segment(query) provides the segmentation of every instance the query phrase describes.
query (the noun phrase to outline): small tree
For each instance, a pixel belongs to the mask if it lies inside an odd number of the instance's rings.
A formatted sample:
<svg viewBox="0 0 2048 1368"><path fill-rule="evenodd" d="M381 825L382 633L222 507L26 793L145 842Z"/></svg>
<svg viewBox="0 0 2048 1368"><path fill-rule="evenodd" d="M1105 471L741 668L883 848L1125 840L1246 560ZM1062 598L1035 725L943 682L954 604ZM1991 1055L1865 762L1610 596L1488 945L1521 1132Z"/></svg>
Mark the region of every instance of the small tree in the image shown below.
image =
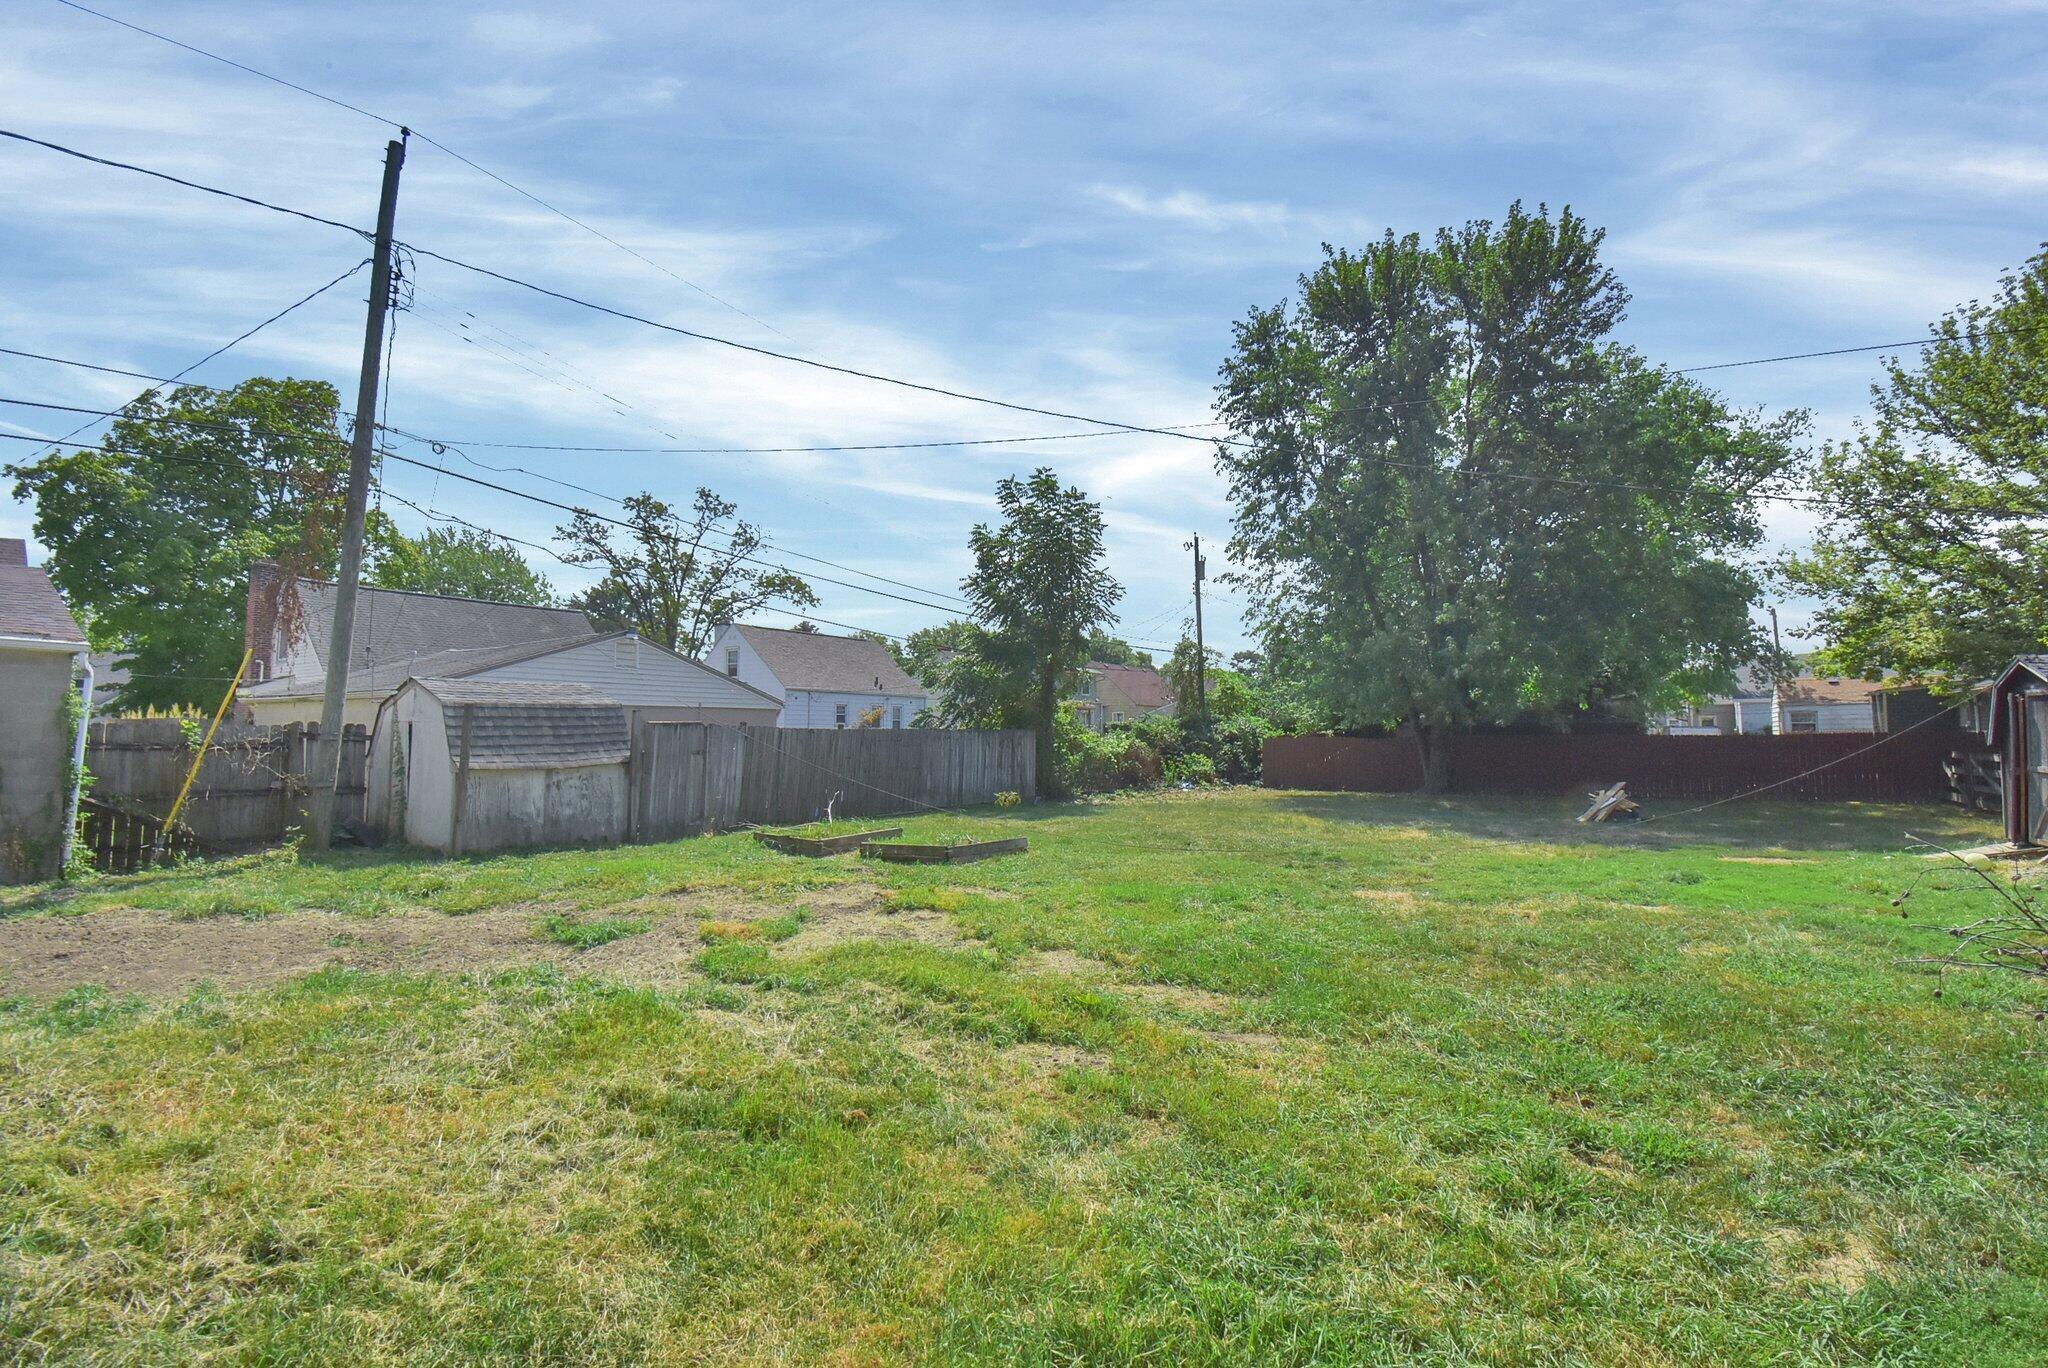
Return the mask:
<svg viewBox="0 0 2048 1368"><path fill-rule="evenodd" d="M966 650L944 673L948 711L972 708L984 719L1035 732L1039 783L1052 793L1063 790L1053 732L1061 701L1074 687L1079 666L1086 662L1089 631L1107 622L1123 590L1102 564L1104 524L1100 508L1076 487L1062 488L1052 470L1040 467L1028 480L1005 478L996 489L1003 520L999 526L977 525L970 538L976 567L962 583L981 629L968 637Z"/></svg>
<svg viewBox="0 0 2048 1368"><path fill-rule="evenodd" d="M701 487L687 517L649 493L625 499L627 534L615 537L614 526L581 510L556 533L570 547L561 557L570 564L601 567L605 575L596 585L570 602L601 621L633 628L644 637L687 656L702 654L716 625L734 620L773 600L808 608L819 601L807 581L790 572L749 562L764 542L757 526L740 520L721 530L717 526L737 513L737 505ZM706 540L716 530L726 539L723 546Z"/></svg>

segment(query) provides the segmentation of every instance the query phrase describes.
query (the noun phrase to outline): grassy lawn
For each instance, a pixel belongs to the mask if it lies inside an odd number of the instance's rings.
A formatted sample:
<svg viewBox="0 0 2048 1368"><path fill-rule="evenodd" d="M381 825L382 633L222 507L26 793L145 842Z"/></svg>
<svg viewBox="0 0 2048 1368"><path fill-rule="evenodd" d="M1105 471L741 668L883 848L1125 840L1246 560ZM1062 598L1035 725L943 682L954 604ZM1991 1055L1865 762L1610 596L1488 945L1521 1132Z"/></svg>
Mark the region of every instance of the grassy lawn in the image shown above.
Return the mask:
<svg viewBox="0 0 2048 1368"><path fill-rule="evenodd" d="M1030 836L1029 855L949 868L792 859L735 836L662 846L442 862L366 853L302 863L285 854L1 898L0 1346L17 1359L162 1360L1185 1363L1890 1361L2036 1363L2048 1360L2048 1031L2033 1015L2048 991L1900 963L1948 944L1937 928L1978 916L1981 900L1944 876L1899 914L1887 902L1921 866L1898 853L1905 831L1985 841L1990 826L1945 810L1745 803L1642 828L1576 828L1568 804L1222 791L903 822L906 838ZM273 981L133 997L28 959L65 936L63 956L121 967L120 946L370 957Z"/></svg>

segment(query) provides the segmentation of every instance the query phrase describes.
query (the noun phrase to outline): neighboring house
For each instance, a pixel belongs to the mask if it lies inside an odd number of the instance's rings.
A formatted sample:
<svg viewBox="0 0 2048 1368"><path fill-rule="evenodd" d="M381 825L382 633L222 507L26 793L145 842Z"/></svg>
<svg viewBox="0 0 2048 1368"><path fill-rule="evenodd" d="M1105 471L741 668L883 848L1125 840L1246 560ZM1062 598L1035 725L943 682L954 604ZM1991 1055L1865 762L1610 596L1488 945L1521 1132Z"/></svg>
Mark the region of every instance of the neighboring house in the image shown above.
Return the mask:
<svg viewBox="0 0 2048 1368"><path fill-rule="evenodd" d="M1738 670L1734 693L1714 697L1662 720L1652 729L1668 734L1770 735L1821 732L1877 732L1879 709L1874 700L1885 688L1881 682L1802 675L1776 686L1760 664Z"/></svg>
<svg viewBox="0 0 2048 1368"><path fill-rule="evenodd" d="M1880 682L1855 679L1801 677L1781 684L1772 695L1771 729L1778 734L1827 733L1876 733L1877 711L1872 700L1883 688Z"/></svg>
<svg viewBox="0 0 2048 1368"><path fill-rule="evenodd" d="M778 700L626 631L600 635L581 612L364 587L359 596L344 715L345 724L371 724L381 703L410 677L584 684L643 718L773 726L779 710ZM263 561L252 567L246 635L255 650L250 683L239 696L256 723L317 722L321 713L325 682L322 662L333 620L333 586L320 581L297 580L300 609L290 631L279 625L280 580L275 566Z"/></svg>
<svg viewBox="0 0 2048 1368"><path fill-rule="evenodd" d="M44 570L28 566L24 539L0 539L0 832L0 884L53 878L62 868L75 789L72 767L83 753L84 714L66 721L67 701L77 689L75 677L87 663L88 650L83 633Z"/></svg>
<svg viewBox="0 0 2048 1368"><path fill-rule="evenodd" d="M884 645L871 639L727 623L719 627L706 656L709 665L731 679L765 692L782 702L781 726L789 728L851 728L866 724L886 729L910 727L930 703L928 691L904 672Z"/></svg>
<svg viewBox="0 0 2048 1368"><path fill-rule="evenodd" d="M1165 679L1151 666L1138 667L1091 662L1084 666L1071 704L1076 718L1094 732L1135 721L1139 717L1157 713L1172 715L1175 701Z"/></svg>
<svg viewBox="0 0 2048 1368"><path fill-rule="evenodd" d="M618 841L625 826L629 729L625 708L586 684L430 678L405 679L381 705L373 731L367 770L365 815L372 830L389 839L453 854L522 847Z"/></svg>

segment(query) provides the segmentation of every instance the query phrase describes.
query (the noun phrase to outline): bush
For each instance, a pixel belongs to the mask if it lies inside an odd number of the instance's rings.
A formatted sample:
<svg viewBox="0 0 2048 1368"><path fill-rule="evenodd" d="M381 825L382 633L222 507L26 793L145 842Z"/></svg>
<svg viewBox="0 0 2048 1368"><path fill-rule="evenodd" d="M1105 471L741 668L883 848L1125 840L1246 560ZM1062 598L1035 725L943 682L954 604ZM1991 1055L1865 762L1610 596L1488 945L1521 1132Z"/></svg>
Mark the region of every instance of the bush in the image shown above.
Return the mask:
<svg viewBox="0 0 2048 1368"><path fill-rule="evenodd" d="M1054 732L1064 787L1074 792L1101 792L1154 786L1160 782L1164 763L1158 751L1129 731L1095 734L1063 714Z"/></svg>
<svg viewBox="0 0 2048 1368"><path fill-rule="evenodd" d="M1168 784L1210 785L1217 782L1218 774L1216 765L1208 755L1197 752L1191 752L1164 764L1164 778Z"/></svg>

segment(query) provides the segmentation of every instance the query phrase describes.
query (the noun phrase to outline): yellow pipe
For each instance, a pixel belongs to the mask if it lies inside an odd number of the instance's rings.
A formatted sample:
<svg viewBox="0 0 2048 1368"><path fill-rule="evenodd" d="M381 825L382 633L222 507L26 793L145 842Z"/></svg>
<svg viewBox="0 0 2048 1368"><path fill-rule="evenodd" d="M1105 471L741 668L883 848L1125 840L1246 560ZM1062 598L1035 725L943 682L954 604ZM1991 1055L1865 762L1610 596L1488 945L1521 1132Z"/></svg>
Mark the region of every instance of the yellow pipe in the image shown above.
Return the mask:
<svg viewBox="0 0 2048 1368"><path fill-rule="evenodd" d="M180 790L164 822L162 831L153 849L153 855L159 854L168 840L213 739L226 713L230 707L253 654L253 647L248 647L234 677L214 716Z"/></svg>

